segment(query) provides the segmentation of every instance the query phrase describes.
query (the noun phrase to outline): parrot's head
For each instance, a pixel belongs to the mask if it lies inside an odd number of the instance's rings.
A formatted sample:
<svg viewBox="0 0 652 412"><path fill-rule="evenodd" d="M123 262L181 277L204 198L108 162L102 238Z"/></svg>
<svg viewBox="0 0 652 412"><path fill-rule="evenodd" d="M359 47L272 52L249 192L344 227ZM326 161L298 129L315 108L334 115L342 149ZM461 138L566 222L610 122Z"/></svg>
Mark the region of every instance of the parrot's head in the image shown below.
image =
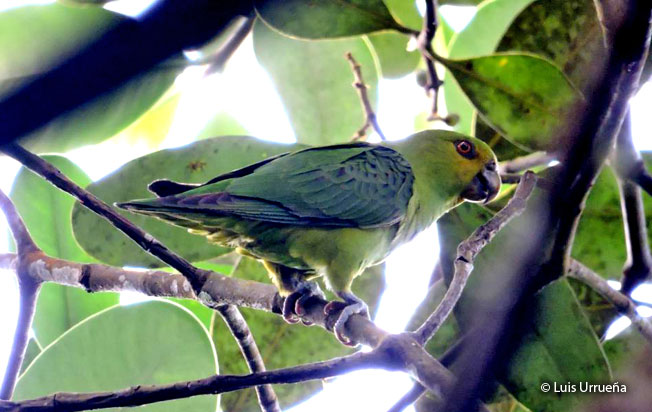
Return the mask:
<svg viewBox="0 0 652 412"><path fill-rule="evenodd" d="M415 134L404 140L397 143L397 150L403 154L411 164L415 173L415 177L422 180L421 184L426 185L435 190L436 195L457 204L464 201L487 203L495 198L499 191L501 183L497 168L497 159L491 148L485 143L479 139L451 131L437 130L427 130Z"/></svg>

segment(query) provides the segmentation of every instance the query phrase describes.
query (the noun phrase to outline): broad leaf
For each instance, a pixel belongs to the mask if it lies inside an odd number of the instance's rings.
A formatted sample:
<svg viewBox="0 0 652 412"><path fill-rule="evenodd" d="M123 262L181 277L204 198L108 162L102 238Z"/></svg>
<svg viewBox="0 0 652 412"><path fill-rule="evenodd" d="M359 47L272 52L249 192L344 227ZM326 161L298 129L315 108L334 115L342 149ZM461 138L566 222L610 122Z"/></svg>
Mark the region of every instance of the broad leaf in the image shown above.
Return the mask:
<svg viewBox="0 0 652 412"><path fill-rule="evenodd" d="M594 1L590 0L539 0L534 2L521 12L511 25L497 47L496 51L509 51L530 52L550 59L566 74L574 85L584 92L589 91L592 87L597 75L601 77L606 56L603 36Z"/></svg>
<svg viewBox="0 0 652 412"><path fill-rule="evenodd" d="M379 60L382 76L386 78L397 78L405 75L413 71L417 66L421 58L419 51L407 51L407 46L409 37L400 33L389 32L377 33L367 35Z"/></svg>
<svg viewBox="0 0 652 412"><path fill-rule="evenodd" d="M152 301L127 307L116 306L99 313L70 330L42 352L20 378L13 399L20 400L38 397L61 391L76 392L111 391L139 384L146 385L165 384L206 377L217 373L217 360L214 347L205 328L189 312L174 304L161 301ZM216 407L216 397L204 396L142 406L139 410L156 411L214 411Z"/></svg>
<svg viewBox="0 0 652 412"><path fill-rule="evenodd" d="M485 121L511 141L526 148L538 150L555 148L558 138L568 131L572 113L583 103L582 97L558 68L547 60L531 55L510 53L493 55L464 60L447 60L443 63L452 74Z"/></svg>
<svg viewBox="0 0 652 412"><path fill-rule="evenodd" d="M619 280L622 275L623 268L627 259L619 190L615 175L611 169L605 168L599 176L590 193L580 220L572 251L574 257L607 279ZM652 199L644 194L643 198L648 234L648 242L652 242ZM652 166L652 153L646 151L643 155L648 169Z"/></svg>
<svg viewBox="0 0 652 412"><path fill-rule="evenodd" d="M423 20L416 5L416 1L408 0L383 0L392 15L401 25L408 27L414 30L421 30L423 24Z"/></svg>
<svg viewBox="0 0 652 412"><path fill-rule="evenodd" d="M531 327L521 339L521 344L513 356L508 368L501 381L518 400L533 411L551 412L574 409L583 402L582 394L566 393L562 396L556 393L543 393L540 388L542 382L562 384L568 382L576 383L580 382L603 383L610 382L610 369L603 351L573 292L565 279L560 279L547 286L535 296L531 304L533 317Z"/></svg>
<svg viewBox="0 0 652 412"><path fill-rule="evenodd" d="M55 4L16 8L0 13L0 59L3 63L0 78L2 85L1 95L8 93L82 48L125 18L101 8L89 7L72 7L57 3ZM54 120L40 129L21 139L21 143L34 151L43 152L64 151L105 140L133 122L143 113L169 88L177 74L185 67L182 62L159 67L138 76L119 88L84 105Z"/></svg>
<svg viewBox="0 0 652 412"><path fill-rule="evenodd" d="M517 15L534 0L485 0L480 4L474 17L468 25L452 39L449 48L449 57L455 59L465 59L490 54L494 51L508 27ZM447 74L444 80L443 92L448 113L454 113L460 115L460 120L454 129L462 133L470 134L474 132L475 110L464 94L457 83L453 81L445 81L451 77Z"/></svg>
<svg viewBox="0 0 652 412"><path fill-rule="evenodd" d="M27 346L21 367L20 372L22 374L42 351L41 347L39 345L34 338L30 338Z"/></svg>
<svg viewBox="0 0 652 412"><path fill-rule="evenodd" d="M279 315L243 308L240 310L248 323L268 369L285 367L332 358L349 354L352 350L339 343L332 334L319 327L307 327L300 324L292 325L285 322ZM213 337L220 352L220 364L223 374L239 374L248 373L248 369L236 344L221 317L217 316L213 328ZM381 265L371 268L354 282L353 291L369 304L373 316L384 284ZM322 388L321 381L309 381L293 385L276 385L274 388L283 409L309 397ZM252 412L260 410L253 388L225 395L222 399L222 409L231 412ZM269 282L268 275L261 264L248 258L243 258L233 276L265 282Z"/></svg>
<svg viewBox="0 0 652 412"><path fill-rule="evenodd" d="M37 245L48 255L77 262L90 262L94 261L79 246L73 237L72 226L70 222L74 201L73 197L63 192L29 170L22 168L15 179L10 195ZM80 289L54 284L45 284L40 292L33 324L34 331L41 345L45 346L49 344L74 325L89 316L118 302L118 295L113 293L100 293L91 295ZM66 158L58 156L44 156L44 159L58 168L70 179L82 187L91 182L84 172Z"/></svg>
<svg viewBox="0 0 652 412"><path fill-rule="evenodd" d="M499 380L520 402L533 411L547 411L569 410L578 400L571 394L560 398L554 394L545 394L540 391L541 382L601 382L609 380L609 367L592 327L566 280L562 279L549 285L531 299L531 321L524 330L520 331L521 342L506 370L499 376ZM505 246L527 235L527 214L516 219L495 238L476 258L473 271L462 298L455 311L455 315L463 330L469 324L471 313L470 308L490 310L491 306L511 284L497 265L509 265L510 257L505 255ZM477 227L491 217L491 213L476 205L464 204L438 220L442 264L445 280L450 281L453 271L452 264L457 246L463 240ZM496 255L502 258L496 261ZM536 197L529 201L536 202Z"/></svg>
<svg viewBox="0 0 652 412"><path fill-rule="evenodd" d="M285 0L281 1L271 0L255 0L254 4L259 15L267 24L286 35L299 38L316 39L352 36L390 29L400 29L400 25L395 21L382 0Z"/></svg>
<svg viewBox="0 0 652 412"><path fill-rule="evenodd" d="M182 182L200 183L211 179L216 176L264 159L274 155L299 148L297 145L284 145L267 142L244 136L231 136L203 140L181 148L158 151L129 162L110 175L89 185L87 189L109 204L116 202L153 197L146 186L154 180L166 178ZM80 245L92 256L106 263L119 266L126 265L144 267L161 267L163 263L143 251L133 242L103 219L76 203L73 213L73 224L74 234ZM204 237L190 234L184 229L172 226L152 218L137 215L122 211L127 218L153 235L171 249L191 261L202 261L218 256L229 250L209 243Z"/></svg>
<svg viewBox="0 0 652 412"><path fill-rule="evenodd" d="M199 133L196 140L202 140L218 136L223 136L246 135L247 131L238 121L225 112L220 112L211 119L208 122Z"/></svg>
<svg viewBox="0 0 652 412"><path fill-rule="evenodd" d="M314 42L291 39L283 36L260 23L256 23L254 30L254 47L258 60L269 72L282 99L289 116L299 142L314 145L324 145L349 141L354 134L366 121L357 92L352 85L354 78L349 63L345 58L345 53L350 51L361 66L365 82L369 86L368 93L373 106L376 101L378 77L371 51L361 38Z"/></svg>

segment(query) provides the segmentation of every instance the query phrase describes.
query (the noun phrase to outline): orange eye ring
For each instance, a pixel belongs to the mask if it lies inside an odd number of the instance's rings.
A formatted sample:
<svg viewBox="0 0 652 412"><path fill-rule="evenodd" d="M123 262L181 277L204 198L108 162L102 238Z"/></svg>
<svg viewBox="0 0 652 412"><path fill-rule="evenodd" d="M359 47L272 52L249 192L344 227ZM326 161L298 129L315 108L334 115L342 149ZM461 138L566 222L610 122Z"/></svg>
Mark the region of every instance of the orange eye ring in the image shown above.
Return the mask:
<svg viewBox="0 0 652 412"><path fill-rule="evenodd" d="M470 155L473 150L473 146L472 145L469 141L465 140L461 140L456 143L456 149L461 155L466 156Z"/></svg>

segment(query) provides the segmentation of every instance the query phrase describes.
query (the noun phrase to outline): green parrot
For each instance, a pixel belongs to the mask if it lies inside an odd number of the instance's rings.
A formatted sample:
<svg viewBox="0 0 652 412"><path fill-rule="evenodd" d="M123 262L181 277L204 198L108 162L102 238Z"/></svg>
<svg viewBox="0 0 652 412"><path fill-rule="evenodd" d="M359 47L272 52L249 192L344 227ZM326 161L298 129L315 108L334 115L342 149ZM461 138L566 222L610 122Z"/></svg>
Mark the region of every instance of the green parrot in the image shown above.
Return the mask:
<svg viewBox="0 0 652 412"><path fill-rule="evenodd" d="M158 198L126 202L116 205L132 212L155 217L207 237L212 243L235 248L240 253L260 260L284 298L283 315L288 322L297 322L305 312L304 305L312 296L323 296L313 278L324 275L327 286L345 302L333 330L343 343L354 344L345 335L344 324L353 313L368 315L367 305L350 291L353 280L368 267L379 264L398 246L410 240L449 210L465 200L486 203L495 197L500 187L496 158L490 147L481 140L450 131L426 130L400 141L372 144L360 142L310 148L276 156L217 177L199 186L158 179L148 187ZM332 302L324 309L329 313L343 306L342 302Z"/></svg>

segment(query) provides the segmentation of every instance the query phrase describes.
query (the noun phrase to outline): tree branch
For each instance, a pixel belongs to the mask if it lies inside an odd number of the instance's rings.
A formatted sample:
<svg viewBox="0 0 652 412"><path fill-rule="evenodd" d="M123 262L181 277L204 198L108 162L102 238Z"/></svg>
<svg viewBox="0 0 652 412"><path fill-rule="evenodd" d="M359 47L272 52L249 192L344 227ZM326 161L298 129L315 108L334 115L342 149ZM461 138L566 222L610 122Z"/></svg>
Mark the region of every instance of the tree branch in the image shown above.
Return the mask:
<svg viewBox="0 0 652 412"><path fill-rule="evenodd" d="M212 74L218 72L222 72L227 62L238 48L251 31L255 22L256 17L254 13L239 23L238 27L213 55L208 56L208 58L203 60L198 64L203 64L207 63L210 65L206 72L206 75Z"/></svg>
<svg viewBox="0 0 652 412"><path fill-rule="evenodd" d="M196 296L200 296L211 272L199 269L181 257L170 250L148 233L142 230L120 215L94 195L78 186L54 167L39 157L25 150L16 144L1 148L7 153L44 178L57 187L74 196L85 206L108 221L115 227L127 235L146 251L178 270L188 280L180 283L186 293L190 292L188 282ZM253 372L264 371L265 368L253 338L245 321L235 307L228 306L219 311L236 338L247 361ZM280 410L276 397L269 385L258 388L261 404L264 411L273 411ZM25 273L19 269L19 278L24 278L32 281L36 279L29 276L20 276ZM32 303L28 326L31 325L35 302ZM84 270L74 273L79 276L79 282L83 283ZM179 288L179 283L170 283L171 292L173 287ZM49 272L52 276L56 276L54 269ZM70 276L70 272L64 272L63 276ZM38 253L39 257L43 258L43 253ZM246 341L239 339L248 337ZM20 220L16 212L16 219ZM21 316L23 312L21 303Z"/></svg>
<svg viewBox="0 0 652 412"><path fill-rule="evenodd" d="M502 209L486 223L476 229L467 239L460 243L457 249L457 257L454 263L454 276L440 304L422 325L415 332L415 339L422 344L428 342L448 317L461 296L468 279L473 269L473 263L477 255L495 236L500 230L514 218L524 211L529 197L535 187L537 179L533 172L525 172L513 196L509 201L506 206Z"/></svg>
<svg viewBox="0 0 652 412"><path fill-rule="evenodd" d="M498 166L500 174L508 174L517 173L536 167L546 165L555 160L555 155L541 151L532 153L519 157L505 161L501 161Z"/></svg>
<svg viewBox="0 0 652 412"><path fill-rule="evenodd" d="M223 305L216 308L224 320L239 346L240 350L248 365L250 372L255 373L264 372L266 369L262 357L251 332L244 318L235 305ZM255 387L260 407L263 412L280 412L281 410L277 397L271 385L270 384L260 385Z"/></svg>
<svg viewBox="0 0 652 412"><path fill-rule="evenodd" d="M16 270L20 295L19 312L11 350L0 390L0 399L11 399L27 347L32 323L41 282L27 275L24 263L28 255L40 252L29 233L11 200L0 189L0 208L4 213L18 249L17 262L15 258L10 262L16 266Z"/></svg>
<svg viewBox="0 0 652 412"><path fill-rule="evenodd" d="M610 287L606 280L581 263L575 260L571 260L566 274L570 277L581 281L589 286L603 296L608 301L622 314L628 317L636 328L647 341L652 345L652 324L638 314L635 303L626 295L617 291Z"/></svg>
<svg viewBox="0 0 652 412"><path fill-rule="evenodd" d="M351 52L346 52L345 57L349 62L354 75L354 81L353 85L358 92L363 110L365 114L365 123L356 133L351 140L360 140L364 138L369 127L373 128L383 141L387 140L378 123L377 117L372 107L368 94L368 87L365 83L363 77L360 64L356 61Z"/></svg>
<svg viewBox="0 0 652 412"><path fill-rule="evenodd" d="M97 97L115 90L132 78L186 49L199 46L212 38L239 14L248 15L252 9L252 3L229 0L216 3L212 0L198 0L190 2L162 0L138 19L123 19L102 36L60 64L37 76L33 80L8 94L0 102L0 144L7 144L38 129L53 119Z"/></svg>
<svg viewBox="0 0 652 412"><path fill-rule="evenodd" d="M470 411L479 397L493 385L495 373L509 361L514 352L519 328L525 324L527 310L532 294L564 273L564 264L567 260L576 221L587 193L614 142L626 110L629 99L637 88L644 59L649 46L652 3L641 0L622 2L627 11L625 21L617 27L612 48L602 77L587 99L587 107L573 124L574 128L565 132L560 155L561 171L554 179L553 190L545 194L529 214L531 237L509 245L504 252L511 262L508 266L495 261L488 270L500 270L510 292L492 301L491 311L479 304L471 314L473 334L459 362L460 375L457 384L447 400L445 409L449 412ZM553 238L552 249L549 238Z"/></svg>
<svg viewBox="0 0 652 412"><path fill-rule="evenodd" d="M79 393L58 393L40 398L16 402L0 401L0 411L5 412L66 412L123 407L131 407L201 395L214 395L265 384L288 384L317 379L322 379L335 376L365 367L378 367L383 362L378 353L358 353L345 357L317 363L240 376L226 375L216 375L202 379L165 385L139 385L113 392Z"/></svg>
<svg viewBox="0 0 652 412"><path fill-rule="evenodd" d="M438 26L437 11L437 0L425 0L426 6L426 11L424 16L423 27L417 37L417 46L421 53L427 68L427 82L425 85L426 92L432 97L432 105L428 120L442 120L449 124L451 117L450 115L445 118L441 117L438 112L438 90L443 83L439 78L433 60L428 57L428 54L433 54L432 41L435 35Z"/></svg>
<svg viewBox="0 0 652 412"><path fill-rule="evenodd" d="M627 260L624 265L621 291L628 296L635 287L649 278L652 266L652 256L649 249L645 213L641 190L631 178L638 169L636 165L643 163L640 155L633 145L631 125L631 115L628 113L618 136L615 149L610 160L618 176L618 183L620 191L621 204L627 253Z"/></svg>

